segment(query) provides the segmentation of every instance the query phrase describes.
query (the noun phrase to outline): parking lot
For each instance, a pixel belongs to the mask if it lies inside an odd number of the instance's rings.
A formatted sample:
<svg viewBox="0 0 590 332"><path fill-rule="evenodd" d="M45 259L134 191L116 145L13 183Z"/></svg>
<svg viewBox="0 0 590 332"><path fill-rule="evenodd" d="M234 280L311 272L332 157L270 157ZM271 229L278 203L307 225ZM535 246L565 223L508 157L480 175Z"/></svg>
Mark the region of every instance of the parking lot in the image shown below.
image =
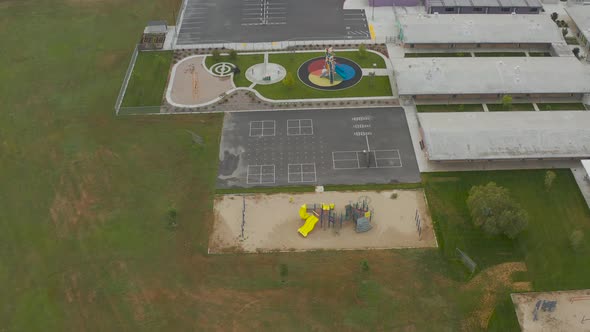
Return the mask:
<svg viewBox="0 0 590 332"><path fill-rule="evenodd" d="M181 22L177 39L177 45L185 45L209 43L240 42L267 42L297 40L348 39L369 39L370 35L364 10L342 10L342 0L325 0L321 1L309 0L188 0L185 10L181 15Z"/></svg>
<svg viewBox="0 0 590 332"><path fill-rule="evenodd" d="M225 117L220 147L220 164L217 182L218 188L295 185L356 184L381 183L407 183L421 181L404 112L401 107L383 108L344 110L311 110L227 113Z"/></svg>

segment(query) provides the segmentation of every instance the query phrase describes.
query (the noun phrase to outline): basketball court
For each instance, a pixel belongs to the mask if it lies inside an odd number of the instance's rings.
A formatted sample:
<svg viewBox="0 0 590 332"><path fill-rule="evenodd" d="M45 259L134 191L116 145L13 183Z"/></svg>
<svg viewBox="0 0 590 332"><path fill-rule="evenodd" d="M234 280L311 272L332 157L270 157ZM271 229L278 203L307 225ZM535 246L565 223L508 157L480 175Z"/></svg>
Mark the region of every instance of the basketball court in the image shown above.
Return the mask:
<svg viewBox="0 0 590 332"><path fill-rule="evenodd" d="M218 188L300 185L395 183L411 183L420 182L420 176L404 112L401 107L357 109L327 110L262 111L229 113L225 116L220 147L220 164L217 184Z"/></svg>

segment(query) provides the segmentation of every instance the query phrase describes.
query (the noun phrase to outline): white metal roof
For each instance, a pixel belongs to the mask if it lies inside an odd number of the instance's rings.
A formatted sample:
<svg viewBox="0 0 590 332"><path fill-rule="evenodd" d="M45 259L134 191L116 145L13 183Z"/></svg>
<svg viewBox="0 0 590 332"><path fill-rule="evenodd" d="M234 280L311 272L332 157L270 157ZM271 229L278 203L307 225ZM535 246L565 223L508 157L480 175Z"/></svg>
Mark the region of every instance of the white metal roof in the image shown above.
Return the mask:
<svg viewBox="0 0 590 332"><path fill-rule="evenodd" d="M403 95L496 94L557 93L590 93L590 69L582 64L574 57L474 57L470 58L412 58L396 59L394 63L394 73L396 78L399 94Z"/></svg>
<svg viewBox="0 0 590 332"><path fill-rule="evenodd" d="M574 6L570 7L564 7L567 13L587 40L590 40L590 6Z"/></svg>
<svg viewBox="0 0 590 332"><path fill-rule="evenodd" d="M413 44L436 43L446 44L455 43L551 43L564 41L561 33L556 25L548 15L531 15L523 14L519 15L493 14L484 15L478 14L459 14L429 15L410 15L400 16L399 20L403 28L404 36L404 42Z"/></svg>
<svg viewBox="0 0 590 332"><path fill-rule="evenodd" d="M586 160L581 160L581 162L588 176L590 176L590 160L588 159L584 159Z"/></svg>
<svg viewBox="0 0 590 332"><path fill-rule="evenodd" d="M476 160L499 159L564 158L590 158L590 111L575 111L533 112L479 112L445 113L419 113L418 117L423 131L424 140L430 160Z"/></svg>

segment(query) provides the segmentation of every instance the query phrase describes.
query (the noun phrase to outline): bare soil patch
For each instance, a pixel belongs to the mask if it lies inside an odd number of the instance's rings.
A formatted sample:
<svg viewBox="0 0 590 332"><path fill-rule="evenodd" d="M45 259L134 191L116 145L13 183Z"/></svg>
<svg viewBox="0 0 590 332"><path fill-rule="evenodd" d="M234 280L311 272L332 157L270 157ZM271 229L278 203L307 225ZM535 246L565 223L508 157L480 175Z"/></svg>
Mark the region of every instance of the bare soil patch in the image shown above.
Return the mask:
<svg viewBox="0 0 590 332"><path fill-rule="evenodd" d="M209 249L211 253L225 252L229 249L247 252L333 249L374 249L420 247L436 247L436 242L432 227L431 219L422 190L399 190L375 192L337 192L309 193L292 195L286 194L225 195L216 197L214 230L210 238ZM321 227L319 221L312 232L305 238L298 234L297 229L305 223L299 218L298 211L302 204L334 203L337 215L344 212L345 205L359 200L360 197L366 197L374 211L372 221L373 229L365 233L356 233L352 221L344 221L342 229ZM422 217L422 238L419 239L415 221L416 209ZM245 221L243 238L241 232L243 218ZM244 218L242 217L244 200L246 205ZM390 198L394 192L398 195L395 199Z"/></svg>

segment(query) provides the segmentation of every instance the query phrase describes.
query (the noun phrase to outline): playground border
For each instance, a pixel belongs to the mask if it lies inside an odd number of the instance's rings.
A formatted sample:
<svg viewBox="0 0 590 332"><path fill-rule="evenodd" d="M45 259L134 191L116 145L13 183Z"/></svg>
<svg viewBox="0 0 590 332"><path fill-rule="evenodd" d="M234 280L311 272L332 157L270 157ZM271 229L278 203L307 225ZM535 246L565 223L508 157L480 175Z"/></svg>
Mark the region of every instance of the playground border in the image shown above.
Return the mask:
<svg viewBox="0 0 590 332"><path fill-rule="evenodd" d="M216 77L205 64L205 60L208 55L193 55L184 58L176 63L172 68L169 77L168 84L166 90L166 100L171 106L182 108L195 108L207 106L217 103L227 95L240 90L252 92L260 99L266 102L273 103L296 103L309 101L316 102L331 101L335 100L342 101L365 100L398 100L394 96L362 97L330 98L287 99L283 99L279 100L267 98L254 89L252 84L250 87L236 87L233 81L233 73L228 76L232 79L231 83L234 88L227 91L211 101L199 104L181 104L171 101L172 84L176 73L177 66L185 60L196 57L203 57L202 66L211 74ZM280 51L258 52L246 52L238 53L238 55L242 55L263 54L267 53L272 54L283 54L292 52L297 53L312 53L321 52L321 50L303 50L299 51ZM371 50L366 51L380 55L384 60L386 65L386 69L389 69L388 64L389 59L379 52ZM184 114L191 113L217 113L220 111L213 111L209 112L203 111L196 111L194 112L182 112L164 113L167 114L173 114L180 113ZM342 49L341 51L358 51L355 49ZM324 109L324 106L319 109Z"/></svg>

